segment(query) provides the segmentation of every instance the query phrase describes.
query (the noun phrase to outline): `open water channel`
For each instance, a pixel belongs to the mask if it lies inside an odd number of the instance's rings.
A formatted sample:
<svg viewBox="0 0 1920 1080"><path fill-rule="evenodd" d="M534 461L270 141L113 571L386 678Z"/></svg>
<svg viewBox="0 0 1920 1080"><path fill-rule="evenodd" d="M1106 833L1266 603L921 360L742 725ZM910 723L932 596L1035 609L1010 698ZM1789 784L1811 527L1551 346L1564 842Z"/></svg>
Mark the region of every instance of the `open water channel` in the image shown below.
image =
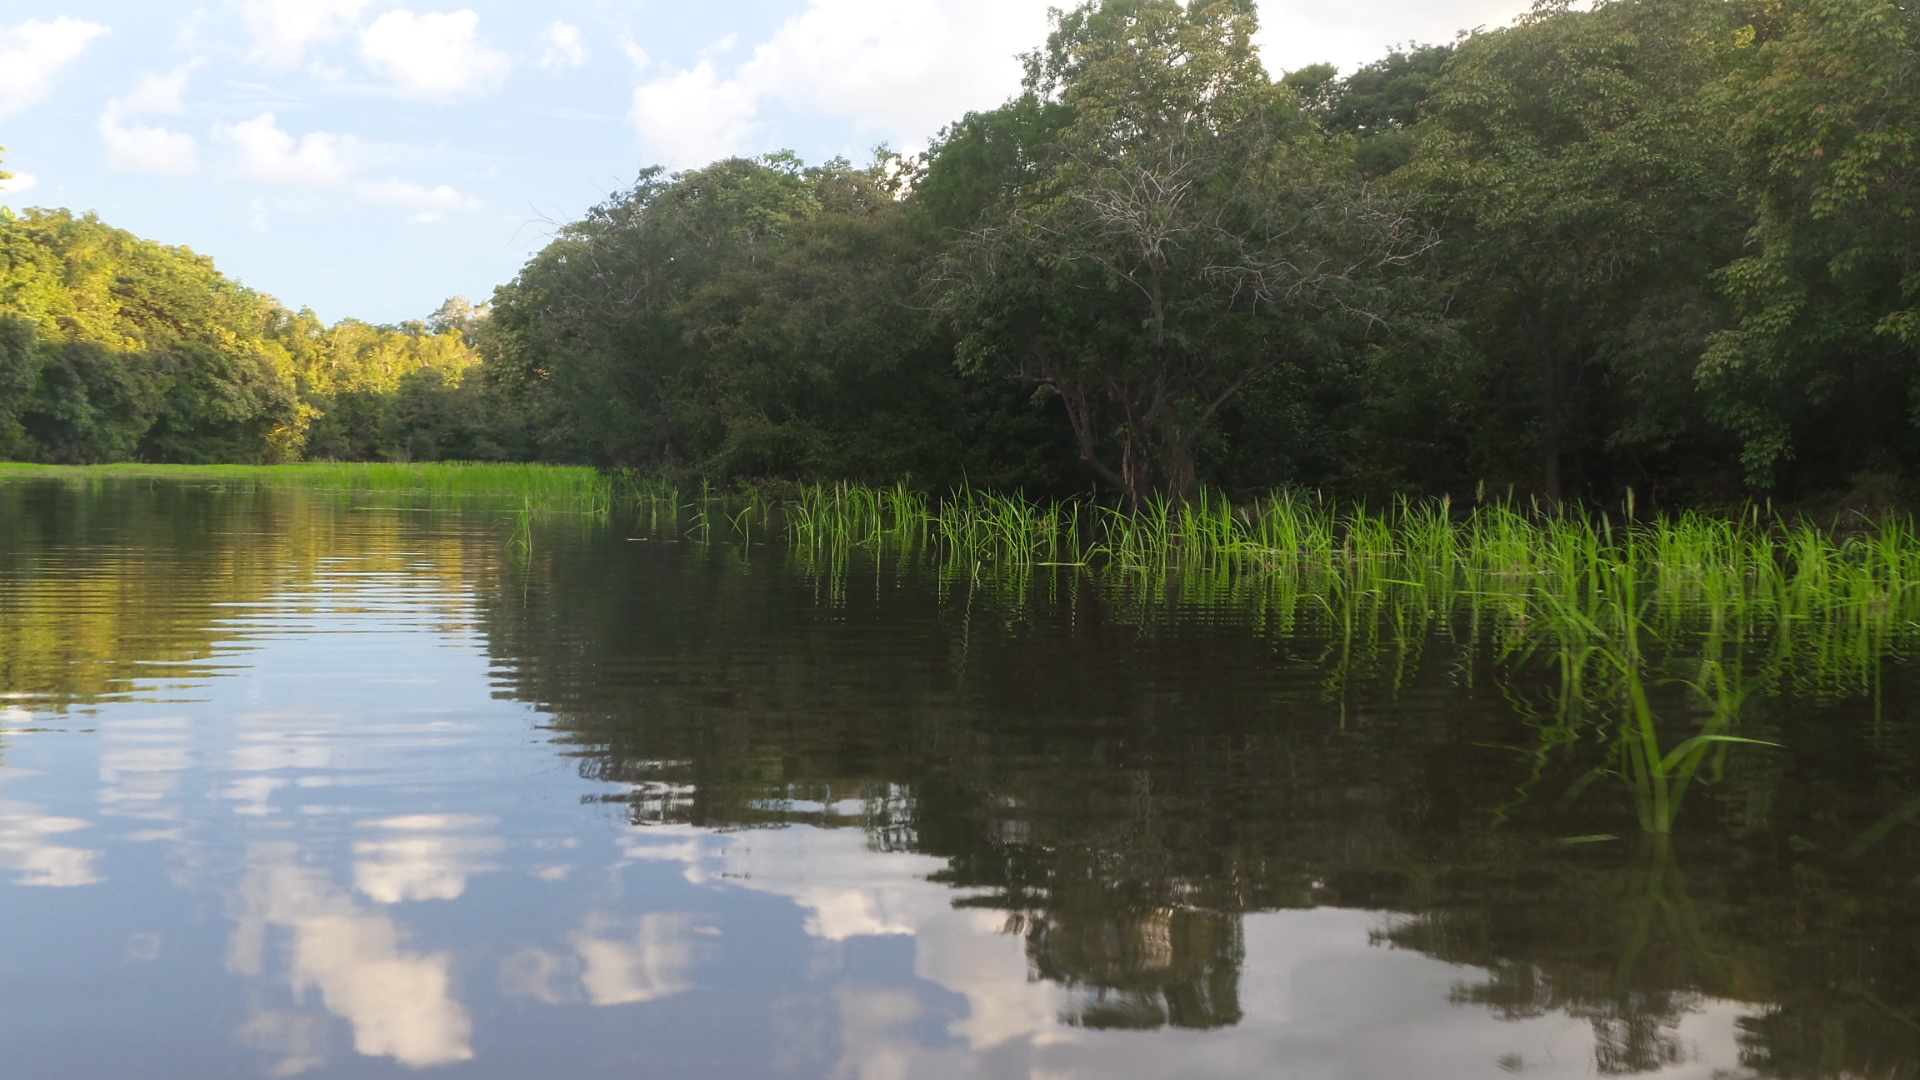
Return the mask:
<svg viewBox="0 0 1920 1080"><path fill-rule="evenodd" d="M1723 769L1691 791L1669 838L1642 834L1625 786L1607 779L1564 801L1582 766L1538 752L1536 705L1552 686L1449 632L1371 650L1219 601L1142 602L1069 568L1020 582L855 557L823 571L774 542L708 543L619 520L552 518L517 548L501 512L432 512L382 501L138 482L77 487L21 481L0 488L0 1075L25 1078L430 1077L999 1078L1911 1077L1920 1073L1920 842L1897 812L1920 797L1915 683L1891 657L1857 693L1779 693L1751 702Z"/></svg>

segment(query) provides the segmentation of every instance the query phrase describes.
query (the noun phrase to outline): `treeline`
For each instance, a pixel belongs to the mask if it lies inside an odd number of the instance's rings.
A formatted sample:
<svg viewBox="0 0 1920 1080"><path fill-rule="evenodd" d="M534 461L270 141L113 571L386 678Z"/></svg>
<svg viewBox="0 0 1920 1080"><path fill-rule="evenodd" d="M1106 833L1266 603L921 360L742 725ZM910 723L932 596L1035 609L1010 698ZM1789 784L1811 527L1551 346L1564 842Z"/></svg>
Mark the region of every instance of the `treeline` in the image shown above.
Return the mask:
<svg viewBox="0 0 1920 1080"><path fill-rule="evenodd" d="M1914 346L1920 339L1915 133L1920 131L1920 5L1889 0L1613 0L1586 10L1548 0L1510 27L1398 52L1343 78L1324 66L1269 77L1253 48L1254 5L1230 0L1105 0L1074 7L1028 61L1024 94L953 123L921 158L807 168L787 155L723 162L672 177L653 172L570 227L497 294L482 349L498 386L528 410L546 453L574 460L735 476L895 478L1171 493L1295 484L1373 495L1488 490L1615 501L1627 486L1672 502L1803 496L1911 473L1917 460Z"/></svg>
<svg viewBox="0 0 1920 1080"><path fill-rule="evenodd" d="M923 155L807 166L788 154L723 161L672 176L656 169L567 227L495 296L487 319L443 316L421 328L352 328L407 339L411 368L392 380L322 377L338 337L222 280L195 259L54 214L6 223L9 249L111 251L196 295L163 298L232 331L201 340L129 302L114 335L20 307L11 283L0 304L37 330L32 389L0 390L0 429L39 456L89 459L58 394L87 378L67 353L123 357L169 389L127 396L128 432L88 444L131 456L291 457L495 457L576 462L705 477L970 483L1036 493L1099 488L1128 497L1296 485L1367 496L1511 491L1540 498L1708 503L1902 487L1920 464L1920 187L1919 5L1900 0L1603 0L1588 10L1546 0L1511 26L1396 52L1345 77L1323 65L1272 76L1258 61L1252 0L1091 0L1060 15L1012 101L953 122ZM103 292L154 290L110 275Z"/></svg>
<svg viewBox="0 0 1920 1080"><path fill-rule="evenodd" d="M210 260L181 248L166 247L65 211L30 210L20 217L0 209L0 459L68 463L129 461L262 463L311 457L347 460L506 459L533 453L523 425L501 419L497 404L468 376L480 361L471 340L482 313L456 298L427 322L379 327L347 319L327 328L309 311L293 312L219 274Z"/></svg>

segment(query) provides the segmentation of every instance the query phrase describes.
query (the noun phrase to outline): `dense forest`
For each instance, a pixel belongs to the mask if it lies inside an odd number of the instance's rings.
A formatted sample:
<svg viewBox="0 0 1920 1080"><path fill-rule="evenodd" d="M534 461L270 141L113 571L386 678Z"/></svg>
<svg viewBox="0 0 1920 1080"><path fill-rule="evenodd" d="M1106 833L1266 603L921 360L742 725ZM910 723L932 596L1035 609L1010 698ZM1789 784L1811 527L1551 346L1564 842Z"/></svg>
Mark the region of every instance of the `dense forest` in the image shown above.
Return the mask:
<svg viewBox="0 0 1920 1080"><path fill-rule="evenodd" d="M1511 491L1546 501L1615 499L1628 486L1668 505L1900 492L1920 475L1920 79L1920 3L1877 0L1544 0L1511 26L1400 50L1344 76L1324 64L1272 76L1259 62L1252 0L1092 0L1060 14L1013 100L952 122L923 154L809 166L784 152L669 174L655 168L565 228L482 308L455 300L420 324L328 326L219 276L209 261L58 210L0 217L0 457L50 461L545 460L739 481L836 479L982 485L1042 494L1095 487L1123 499L1302 486L1363 497Z"/></svg>

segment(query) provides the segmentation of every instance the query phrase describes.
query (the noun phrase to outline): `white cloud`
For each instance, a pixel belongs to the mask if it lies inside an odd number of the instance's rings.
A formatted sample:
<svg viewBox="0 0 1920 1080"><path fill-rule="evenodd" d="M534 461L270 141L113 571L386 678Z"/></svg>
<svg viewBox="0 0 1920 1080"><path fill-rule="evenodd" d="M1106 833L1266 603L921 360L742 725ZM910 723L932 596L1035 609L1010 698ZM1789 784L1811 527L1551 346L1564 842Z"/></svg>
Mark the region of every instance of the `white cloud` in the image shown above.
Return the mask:
<svg viewBox="0 0 1920 1080"><path fill-rule="evenodd" d="M410 211L411 220L423 223L435 221L449 212L463 212L477 210L481 205L480 201L444 184L431 187L391 179L358 184L355 190L359 198L371 203L391 206Z"/></svg>
<svg viewBox="0 0 1920 1080"><path fill-rule="evenodd" d="M967 110L993 107L1019 89L1020 68L1015 55L1045 40L1047 3L1035 0L810 0L806 10L788 20L729 78L718 77L710 57L691 69L668 73L636 89L631 117L648 155L685 168L727 154L755 151L762 109L770 105L815 115L824 114L850 119L858 133L904 145L920 143Z"/></svg>
<svg viewBox="0 0 1920 1080"><path fill-rule="evenodd" d="M143 75L132 91L116 100L124 115L177 114L184 110L183 97L188 79L195 64L190 63L163 75L149 74Z"/></svg>
<svg viewBox="0 0 1920 1080"><path fill-rule="evenodd" d="M692 69L680 71L636 88L629 117L639 131L648 156L676 167L693 167L724 156L747 151L757 128L758 96L744 80L721 80L710 61L703 61Z"/></svg>
<svg viewBox="0 0 1920 1080"><path fill-rule="evenodd" d="M325 187L339 186L347 182L348 170L344 156L346 145L342 137L322 132L310 133L298 139L277 126L274 115L268 111L250 120L216 128L216 134L239 150L238 168L244 177L271 183Z"/></svg>
<svg viewBox="0 0 1920 1080"><path fill-rule="evenodd" d="M110 163L119 168L134 172L159 175L190 176L198 171L198 148L194 136L164 128L134 123L122 123L120 117L110 107L98 120L98 130Z"/></svg>
<svg viewBox="0 0 1920 1080"><path fill-rule="evenodd" d="M144 74L129 93L109 100L96 124L109 160L115 167L139 173L182 176L196 174L199 166L197 141L192 135L157 126L126 122L129 117L159 114L176 115L184 110L183 96L189 76L197 63L188 63L167 74Z"/></svg>
<svg viewBox="0 0 1920 1080"><path fill-rule="evenodd" d="M623 54L636 71L643 71L651 65L651 58L647 51L629 37L624 34L619 38L619 46Z"/></svg>
<svg viewBox="0 0 1920 1080"><path fill-rule="evenodd" d="M307 49L315 44L336 39L349 28L369 0L241 0L243 17L253 41L249 58L264 64L287 67L297 66L304 58Z"/></svg>
<svg viewBox="0 0 1920 1080"><path fill-rule="evenodd" d="M277 127L273 113L268 112L249 120L219 129L240 152L239 166L242 174L252 179L275 183L329 187L345 184L348 173L345 156L349 149L349 140L327 132L312 132L298 138ZM263 749L276 749L289 756L296 754L296 748L253 748L257 753ZM299 747L308 753L325 753L323 748ZM303 760L294 764L313 765ZM275 764L285 764L276 757Z"/></svg>
<svg viewBox="0 0 1920 1080"><path fill-rule="evenodd" d="M0 194L20 194L36 186L38 179L34 174L23 172L16 172L8 179L0 179Z"/></svg>
<svg viewBox="0 0 1920 1080"><path fill-rule="evenodd" d="M969 110L995 107L1018 90L1021 71L1016 55L1042 45L1048 30L1045 0L810 0L730 72L712 65L724 46L709 50L695 66L660 73L635 91L630 117L647 156L677 167L694 166L727 154L757 152L778 144L766 134L775 110L850 121L853 135L915 147ZM1503 25L1530 7L1529 0L1381 0L1368 4L1329 4L1321 0L1268 0L1261 4L1263 57L1273 72L1329 60L1348 70L1384 55L1395 40L1450 41L1459 28Z"/></svg>
<svg viewBox="0 0 1920 1080"><path fill-rule="evenodd" d="M449 13L416 14L406 10L391 11L360 32L361 55L373 68L392 79L406 92L427 98L446 99L491 90L506 78L513 64L508 56L486 45L477 36L478 14L465 9Z"/></svg>
<svg viewBox="0 0 1920 1080"><path fill-rule="evenodd" d="M137 123L124 125L115 114L109 111L102 114L98 128L109 162L118 168L133 172L168 176L190 176L198 171L197 141L189 134Z"/></svg>
<svg viewBox="0 0 1920 1080"><path fill-rule="evenodd" d="M407 210L412 221L431 222L448 213L477 210L481 202L446 184L429 186L395 179L370 180L363 175L370 158L376 157L368 147L351 137L316 131L297 137L278 127L275 115L269 112L243 122L216 127L216 137L237 149L236 169L243 177L271 184L338 191L362 202ZM250 219L258 229L267 221L264 208L256 204Z"/></svg>
<svg viewBox="0 0 1920 1080"><path fill-rule="evenodd" d="M589 54L580 27L556 20L543 32L540 38L542 49L539 66L552 69L581 67L587 61Z"/></svg>
<svg viewBox="0 0 1920 1080"><path fill-rule="evenodd" d="M109 32L105 26L63 16L49 23L33 20L11 27L0 27L0 118L23 111L45 98L59 69L78 57L93 39Z"/></svg>

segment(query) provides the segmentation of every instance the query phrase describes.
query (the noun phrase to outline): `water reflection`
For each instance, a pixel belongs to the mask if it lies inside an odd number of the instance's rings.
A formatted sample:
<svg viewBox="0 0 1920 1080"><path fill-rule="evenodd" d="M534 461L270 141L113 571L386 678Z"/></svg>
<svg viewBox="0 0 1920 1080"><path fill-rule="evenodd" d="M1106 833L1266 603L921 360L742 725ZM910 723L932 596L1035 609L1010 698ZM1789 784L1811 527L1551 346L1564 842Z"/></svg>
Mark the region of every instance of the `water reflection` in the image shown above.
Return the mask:
<svg viewBox="0 0 1920 1080"><path fill-rule="evenodd" d="M273 930L287 934L285 970L273 974L296 999L312 990L327 1011L351 1024L353 1050L363 1055L388 1057L415 1069L471 1059L471 1016L452 995L450 953L422 953L406 948L402 931L390 915L363 908L320 869L299 865L301 851L295 843L261 843L249 848L245 874L235 894L237 911L227 954L227 969L237 975L256 978L268 975L268 936ZM271 1048L286 1054L274 1074L287 1076L319 1064L316 1047L299 1023L249 1018L240 1036L255 1043L275 1032L296 1038Z"/></svg>
<svg viewBox="0 0 1920 1080"><path fill-rule="evenodd" d="M0 862L19 884L68 886L77 906L44 907L50 889L0 890L0 993L24 1002L72 979L122 995L112 1014L53 995L0 1021L21 1062L60 1061L72 1077L125 1072L157 1024L179 1053L142 1071L163 1076L294 1074L893 1076L1913 1076L1920 1057L1917 833L1889 815L1913 802L1920 758L1904 669L1886 665L1870 697L1791 697L1789 667L1752 664L1746 645L1722 651L1726 709L1657 671L1640 680L1663 756L1708 728L1770 744L1718 744L1643 838L1641 788L1604 777L1565 801L1623 729L1596 664L1528 661L1429 612L1417 647L1260 620L1231 604L1152 605L1063 578L1022 592L851 559L827 582L771 553L632 543L590 523L552 523L526 556L509 558L489 517L382 514L280 495L217 505L182 492L9 494L0 557L0 613L26 612L38 637L0 638L9 709ZM53 616L64 595L96 614L67 623Z"/></svg>
<svg viewBox="0 0 1920 1080"><path fill-rule="evenodd" d="M51 842L52 837L87 828L90 823L82 819L49 815L33 804L0 799L0 870L13 872L15 885L66 888L93 884L101 880L94 867L101 852Z"/></svg>
<svg viewBox="0 0 1920 1080"><path fill-rule="evenodd" d="M493 868L486 860L504 846L500 840L476 833L494 823L494 818L478 815L414 814L361 823L361 828L383 834L382 838L353 842L355 888L377 903L392 904L404 901L456 899L464 892L470 875Z"/></svg>

